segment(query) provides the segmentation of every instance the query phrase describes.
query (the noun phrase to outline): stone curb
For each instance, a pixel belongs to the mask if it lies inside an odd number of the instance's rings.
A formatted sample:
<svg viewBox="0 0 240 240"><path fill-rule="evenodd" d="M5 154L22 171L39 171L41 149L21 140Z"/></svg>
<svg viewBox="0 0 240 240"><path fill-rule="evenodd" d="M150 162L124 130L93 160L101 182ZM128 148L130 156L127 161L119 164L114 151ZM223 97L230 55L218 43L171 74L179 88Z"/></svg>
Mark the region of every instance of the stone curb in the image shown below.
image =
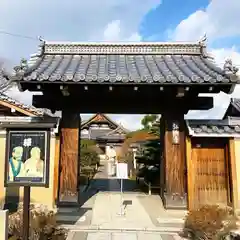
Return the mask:
<svg viewBox="0 0 240 240"><path fill-rule="evenodd" d="M113 232L150 232L173 233L178 233L182 230L181 228L167 227L152 227L134 228L104 228L100 226L76 226L63 224L63 225L60 226L68 229L71 231L76 231L76 232L80 231L87 232L94 231Z"/></svg>

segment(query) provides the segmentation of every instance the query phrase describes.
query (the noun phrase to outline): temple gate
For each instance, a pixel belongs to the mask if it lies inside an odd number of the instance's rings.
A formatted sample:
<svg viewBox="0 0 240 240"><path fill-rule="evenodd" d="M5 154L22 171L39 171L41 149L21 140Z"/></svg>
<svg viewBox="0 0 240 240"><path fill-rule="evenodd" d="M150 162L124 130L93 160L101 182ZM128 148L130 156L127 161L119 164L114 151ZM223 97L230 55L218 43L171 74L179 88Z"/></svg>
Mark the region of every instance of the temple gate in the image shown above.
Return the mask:
<svg viewBox="0 0 240 240"><path fill-rule="evenodd" d="M238 80L236 75L237 69L232 66L231 61L227 61L223 69L218 68L210 59L206 51L206 45L204 41L193 43L143 43L62 43L41 41L38 53L31 57L30 62L22 61L21 65L15 68L16 73L13 78L18 84L20 91L28 90L32 92L40 91L44 95L33 95L33 105L40 108L48 108L54 112L58 110L62 110L60 168L59 202L73 202L77 204L79 200L78 182L79 168L79 144L80 113L108 113L131 114L144 114L151 113L162 114L161 124L161 142L163 146L162 161L161 195L166 207L187 207L188 193L187 181L188 174L186 162L186 154L185 137L186 129L183 116L190 110L207 110L213 107L213 97L198 97L199 93L218 93L222 91L230 94ZM67 197L72 195L76 197L74 201Z"/></svg>

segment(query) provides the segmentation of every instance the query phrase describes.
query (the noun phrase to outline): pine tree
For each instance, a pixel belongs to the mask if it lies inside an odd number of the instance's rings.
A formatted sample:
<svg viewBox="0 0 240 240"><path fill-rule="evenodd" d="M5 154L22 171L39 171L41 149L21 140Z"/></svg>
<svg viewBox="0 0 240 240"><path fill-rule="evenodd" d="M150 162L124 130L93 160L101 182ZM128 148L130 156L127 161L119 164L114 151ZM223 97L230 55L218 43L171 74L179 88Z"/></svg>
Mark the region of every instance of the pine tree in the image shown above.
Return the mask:
<svg viewBox="0 0 240 240"><path fill-rule="evenodd" d="M141 155L137 157L138 161L138 163L142 163L146 166L149 166L159 164L160 158L161 147L160 144L160 123L159 119L156 119L151 125L149 128L149 133L154 136L156 136L152 139L147 141L146 142L143 146L143 148L141 152Z"/></svg>

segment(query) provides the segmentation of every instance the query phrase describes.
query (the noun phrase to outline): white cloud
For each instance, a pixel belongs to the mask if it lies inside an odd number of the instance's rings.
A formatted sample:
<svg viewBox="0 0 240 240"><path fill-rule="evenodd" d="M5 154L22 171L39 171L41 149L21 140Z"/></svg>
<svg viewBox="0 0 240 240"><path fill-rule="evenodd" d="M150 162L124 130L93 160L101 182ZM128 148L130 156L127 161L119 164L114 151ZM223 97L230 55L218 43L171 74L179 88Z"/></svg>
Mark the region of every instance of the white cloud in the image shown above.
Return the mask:
<svg viewBox="0 0 240 240"><path fill-rule="evenodd" d="M214 108L211 109L207 111L190 111L187 116L187 118L204 118L218 119L222 118L229 104L230 100L231 97L238 98L239 98L240 94L240 86L238 85L237 85L234 90L233 94L228 95L222 92L216 95L207 95L209 96L213 96L214 98ZM223 65L226 59L232 59L233 63L237 65L238 66L240 66L240 53L236 51L238 50L233 46L232 48L228 48L214 49L211 50L210 53L214 58L217 65L221 67L223 67ZM239 76L240 72L238 72Z"/></svg>
<svg viewBox="0 0 240 240"><path fill-rule="evenodd" d="M152 9L158 6L162 0L105 0L101 1L97 0L80 1L72 0L50 0L37 0L33 1L25 0L20 1L14 0L10 2L7 0L0 0L0 17L5 20L0 22L0 30L36 37L42 35L46 40L61 41L86 41L119 40L131 39L135 41L140 39L138 33L139 27L144 16ZM27 57L36 51L38 43L33 41L22 38L18 38L1 34L0 43L0 55L13 58L15 61L23 57Z"/></svg>
<svg viewBox="0 0 240 240"><path fill-rule="evenodd" d="M133 33L128 37L124 39L124 34L122 34L121 29L121 21L119 20L115 20L111 22L110 22L106 27L104 31L104 40L107 41L133 41L131 42L141 41L142 37L140 36L138 32Z"/></svg>
<svg viewBox="0 0 240 240"><path fill-rule="evenodd" d="M122 125L125 128L129 130L136 130L141 128L141 119L142 119L144 115L137 114L133 115L117 114L107 114L108 117L117 123ZM91 114L81 114L82 120L86 120L88 119L93 115Z"/></svg>
<svg viewBox="0 0 240 240"><path fill-rule="evenodd" d="M120 24L121 24L120 20L116 20L111 22L106 26L106 28L104 32L104 39L107 41L118 41L120 37L120 31L121 33L120 28L121 27Z"/></svg>
<svg viewBox="0 0 240 240"><path fill-rule="evenodd" d="M114 115L116 116L112 115L108 115L111 117L119 124L121 124L123 126L127 129L134 129L132 130L140 129L142 127L141 124L141 119L142 119L144 115Z"/></svg>
<svg viewBox="0 0 240 240"><path fill-rule="evenodd" d="M210 43L217 39L228 37L233 37L240 36L240 27L239 29L240 21L239 15L240 9L240 1L238 0L224 1L226 0L212 0L205 10L199 10L193 13L187 18L181 21L178 25L175 30L169 29L168 31L169 39L177 41L197 41L206 33ZM189 118L221 118L223 115L229 103L231 97L239 97L240 93L240 87L237 85L233 94L229 95L222 93L214 96L214 108L207 111L190 111L187 116ZM235 46L231 48L210 49L210 53L212 54L215 59L216 64L222 67L226 59L230 58L236 66L240 66L240 54Z"/></svg>
<svg viewBox="0 0 240 240"><path fill-rule="evenodd" d="M229 37L233 36L240 35L240 27L239 29L240 21L239 15L240 9L240 0L233 0L229 1L223 0L212 0L205 10L199 10L193 13L186 19L181 21L178 25L174 31L169 31L171 32L170 37L175 40L184 41L194 41L198 40L206 33L209 39L212 40L216 38L225 37Z"/></svg>
<svg viewBox="0 0 240 240"><path fill-rule="evenodd" d="M162 0L105 0L101 1L97 0L80 1L70 0L50 0L37 0L33 1L25 0L20 1L14 0L10 2L7 0L0 0L0 17L5 20L0 22L0 30L22 35L36 37L40 35L48 41L140 41L141 37L138 32L140 24L144 16L152 9L158 6ZM4 57L9 59L16 65L22 57L27 58L33 53L37 51L38 41L33 41L26 38L19 38L1 34L0 41L0 57ZM120 120L126 128L138 128L141 117L134 115L117 115L112 117L116 120ZM9 95L27 104L31 104L32 98L32 94L29 92L19 93L15 87L7 92Z"/></svg>
<svg viewBox="0 0 240 240"><path fill-rule="evenodd" d="M240 66L240 54L235 46L231 47L233 48L226 48L212 49L211 54L213 55L216 62L220 67L223 67L223 65L226 59L232 59L233 63L239 66ZM238 73L239 75L239 72Z"/></svg>

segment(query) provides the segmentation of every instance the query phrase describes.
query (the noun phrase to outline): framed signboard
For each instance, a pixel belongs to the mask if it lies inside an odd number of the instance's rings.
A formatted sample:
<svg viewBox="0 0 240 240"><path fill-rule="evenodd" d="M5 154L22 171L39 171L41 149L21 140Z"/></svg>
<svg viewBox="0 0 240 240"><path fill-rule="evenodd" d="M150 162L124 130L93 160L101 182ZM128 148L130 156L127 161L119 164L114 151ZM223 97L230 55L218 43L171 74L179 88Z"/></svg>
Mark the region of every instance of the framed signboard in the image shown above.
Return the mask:
<svg viewBox="0 0 240 240"><path fill-rule="evenodd" d="M48 187L49 183L49 168L50 146L50 131L34 130L29 131L19 130L8 130L7 139L6 153L5 172L5 186L39 186Z"/></svg>
<svg viewBox="0 0 240 240"><path fill-rule="evenodd" d="M117 166L117 178L120 179L128 179L128 164L126 163L118 163Z"/></svg>

